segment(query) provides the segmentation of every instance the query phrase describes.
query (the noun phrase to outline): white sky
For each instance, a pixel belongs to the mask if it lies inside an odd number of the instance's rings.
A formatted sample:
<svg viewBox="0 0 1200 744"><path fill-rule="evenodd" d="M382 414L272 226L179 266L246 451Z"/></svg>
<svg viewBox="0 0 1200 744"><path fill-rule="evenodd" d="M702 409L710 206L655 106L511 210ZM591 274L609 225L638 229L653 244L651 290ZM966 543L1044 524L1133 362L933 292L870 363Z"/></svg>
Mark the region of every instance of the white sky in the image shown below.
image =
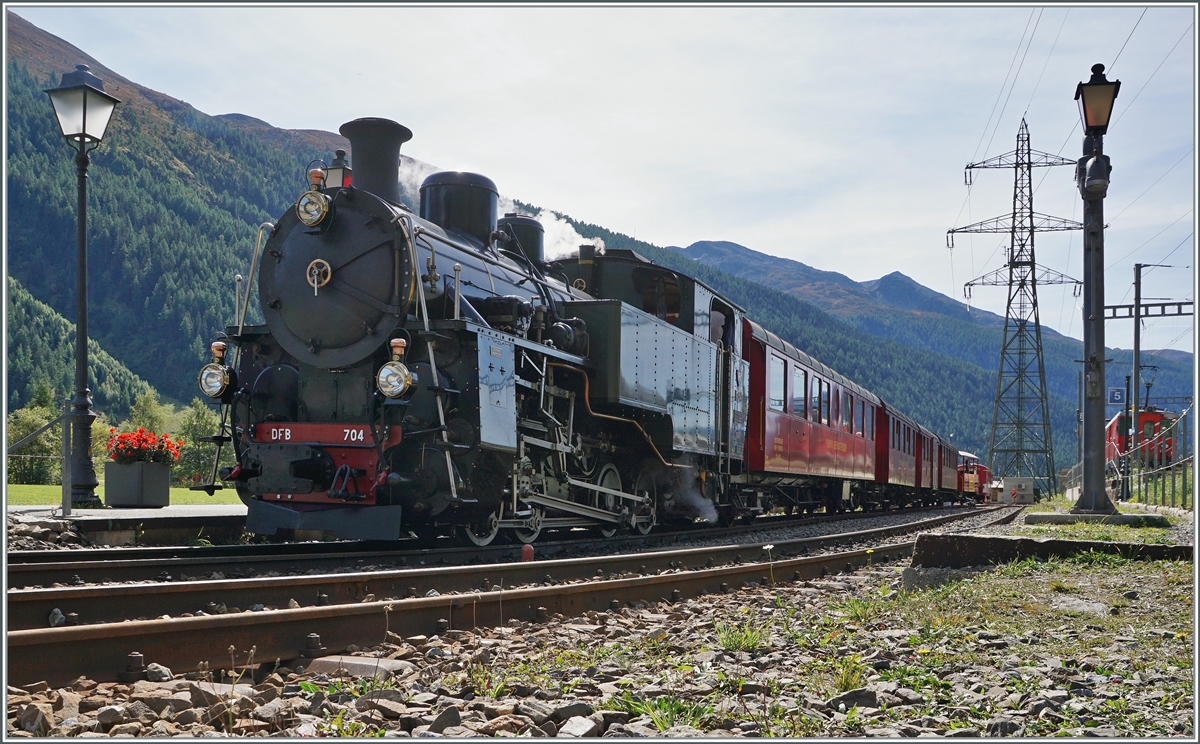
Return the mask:
<svg viewBox="0 0 1200 744"><path fill-rule="evenodd" d="M1022 114L1028 121L1034 149L1078 158L1081 144L1074 88L1098 61L1123 84L1104 146L1114 166L1106 205L1106 303L1132 303L1133 262L1173 264L1144 274L1145 298L1194 299L1196 43L1193 6L948 7L441 7L365 6L52 7L12 5L8 9L79 47L132 80L190 103L208 114L243 112L279 127L331 129L358 116L381 116L400 121L416 133L403 152L440 167L482 172L495 180L502 193L664 246L723 239L864 281L898 270L936 290L961 299L963 282L1001 266L1003 235L958 235L951 265L946 229L1012 212L1012 170L978 171L969 199L962 166L1012 150ZM1071 168L1035 169L1035 211L1080 220L1082 208ZM1080 232L1038 234L1038 262L1082 279ZM1043 324L1079 338L1080 312L1069 290L1045 286L1039 293ZM1193 349L1192 318L1148 321L1143 347ZM1003 314L1005 289L976 289L975 305ZM1131 347L1132 322L1109 322L1107 345Z"/></svg>

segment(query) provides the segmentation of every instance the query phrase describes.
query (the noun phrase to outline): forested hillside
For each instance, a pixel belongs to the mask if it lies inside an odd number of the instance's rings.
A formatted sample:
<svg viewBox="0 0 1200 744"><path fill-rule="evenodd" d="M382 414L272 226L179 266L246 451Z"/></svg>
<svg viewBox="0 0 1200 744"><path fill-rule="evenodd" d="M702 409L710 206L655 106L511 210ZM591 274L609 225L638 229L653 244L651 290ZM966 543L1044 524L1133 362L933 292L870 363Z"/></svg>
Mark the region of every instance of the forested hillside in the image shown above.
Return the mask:
<svg viewBox="0 0 1200 744"><path fill-rule="evenodd" d="M37 384L42 381L54 391L54 404L59 404L74 391L75 367L75 327L47 305L33 298L11 275L8 279L7 338L8 411L14 410L30 402L34 397ZM126 416L136 397L149 390L149 386L108 353L93 339L89 339L88 350L94 406L111 420L118 420Z"/></svg>
<svg viewBox="0 0 1200 744"><path fill-rule="evenodd" d="M195 376L211 334L233 318L234 275L247 270L256 225L276 218L305 186L304 167L314 157L330 157L301 137L273 142L239 125L203 114L184 102L144 88L95 64L109 91L123 100L89 171L89 335L165 395L185 402L195 393ZM67 318L74 318L76 183L70 149L62 140L44 89L58 84L54 71L68 70L88 56L9 13L8 118L8 268L31 294Z"/></svg>
<svg viewBox="0 0 1200 744"><path fill-rule="evenodd" d="M716 268L774 287L813 303L860 330L917 348L943 353L993 371L998 367L1004 320L1002 316L975 308L969 310L966 304L936 292L897 272L872 281L856 282L841 274L819 270L796 261L771 256L725 241L703 241L675 251ZM1049 393L1063 398L1073 407L1077 398L1077 367L1083 345L1043 324L1042 333ZM1163 395L1186 395L1191 393L1192 355L1170 352L1158 355L1152 363L1161 366L1154 387ZM1120 386L1131 368L1131 351L1114 349L1110 350L1109 385Z"/></svg>

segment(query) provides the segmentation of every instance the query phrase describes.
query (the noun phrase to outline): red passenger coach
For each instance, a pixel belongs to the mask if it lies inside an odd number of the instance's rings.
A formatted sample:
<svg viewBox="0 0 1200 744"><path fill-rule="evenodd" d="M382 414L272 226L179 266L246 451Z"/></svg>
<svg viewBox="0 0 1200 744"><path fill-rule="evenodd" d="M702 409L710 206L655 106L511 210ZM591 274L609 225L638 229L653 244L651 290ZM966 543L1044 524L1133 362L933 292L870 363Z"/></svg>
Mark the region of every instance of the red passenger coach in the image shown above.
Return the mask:
<svg viewBox="0 0 1200 744"><path fill-rule="evenodd" d="M750 362L750 400L745 456L750 483L790 488L775 490L789 503L802 507L831 505L839 511L852 505L876 476L874 437L875 414L881 402L876 396L752 321L746 321L744 356Z"/></svg>
<svg viewBox="0 0 1200 744"><path fill-rule="evenodd" d="M959 457L958 451L955 446L939 437L935 437L937 452L937 488L941 493L943 497L950 497L958 501L962 495L959 487L957 466Z"/></svg>

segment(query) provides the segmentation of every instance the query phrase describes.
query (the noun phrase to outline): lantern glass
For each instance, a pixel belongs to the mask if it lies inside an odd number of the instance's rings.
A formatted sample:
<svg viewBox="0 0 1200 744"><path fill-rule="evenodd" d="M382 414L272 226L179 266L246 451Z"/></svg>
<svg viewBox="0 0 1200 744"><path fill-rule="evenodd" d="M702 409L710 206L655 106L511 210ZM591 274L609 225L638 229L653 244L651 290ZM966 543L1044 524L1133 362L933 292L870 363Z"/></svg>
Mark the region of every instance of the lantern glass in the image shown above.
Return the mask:
<svg viewBox="0 0 1200 744"><path fill-rule="evenodd" d="M84 131L85 103L85 87L76 87L68 89L56 89L50 92L51 101L62 132L65 137L72 137L77 136Z"/></svg>
<svg viewBox="0 0 1200 744"><path fill-rule="evenodd" d="M81 85L64 88L57 88L48 91L56 116L64 137L71 139L83 139L95 142L102 140L118 100L99 90L88 85Z"/></svg>
<svg viewBox="0 0 1200 744"><path fill-rule="evenodd" d="M1102 84L1081 84L1078 99L1081 118L1085 126L1086 131L1105 133L1112 113L1118 83L1104 83Z"/></svg>
<svg viewBox="0 0 1200 744"><path fill-rule="evenodd" d="M349 186L351 179L351 172L349 168L335 165L327 168L326 188L339 188Z"/></svg>
<svg viewBox="0 0 1200 744"><path fill-rule="evenodd" d="M100 141L103 137L115 108L117 100L102 93L89 88L87 92L87 103L85 113L85 122L84 135L90 139Z"/></svg>

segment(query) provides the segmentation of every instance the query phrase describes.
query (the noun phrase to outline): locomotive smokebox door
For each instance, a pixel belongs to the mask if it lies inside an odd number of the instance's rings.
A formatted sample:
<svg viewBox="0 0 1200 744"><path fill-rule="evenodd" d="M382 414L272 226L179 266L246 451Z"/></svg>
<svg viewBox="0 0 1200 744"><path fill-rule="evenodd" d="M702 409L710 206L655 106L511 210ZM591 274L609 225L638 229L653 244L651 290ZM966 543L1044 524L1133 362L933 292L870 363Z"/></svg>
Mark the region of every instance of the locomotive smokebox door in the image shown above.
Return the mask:
<svg viewBox="0 0 1200 744"><path fill-rule="evenodd" d="M479 409L479 440L482 447L514 453L517 445L516 422L517 415L515 393L515 357L513 344L498 333L481 330L478 337Z"/></svg>

